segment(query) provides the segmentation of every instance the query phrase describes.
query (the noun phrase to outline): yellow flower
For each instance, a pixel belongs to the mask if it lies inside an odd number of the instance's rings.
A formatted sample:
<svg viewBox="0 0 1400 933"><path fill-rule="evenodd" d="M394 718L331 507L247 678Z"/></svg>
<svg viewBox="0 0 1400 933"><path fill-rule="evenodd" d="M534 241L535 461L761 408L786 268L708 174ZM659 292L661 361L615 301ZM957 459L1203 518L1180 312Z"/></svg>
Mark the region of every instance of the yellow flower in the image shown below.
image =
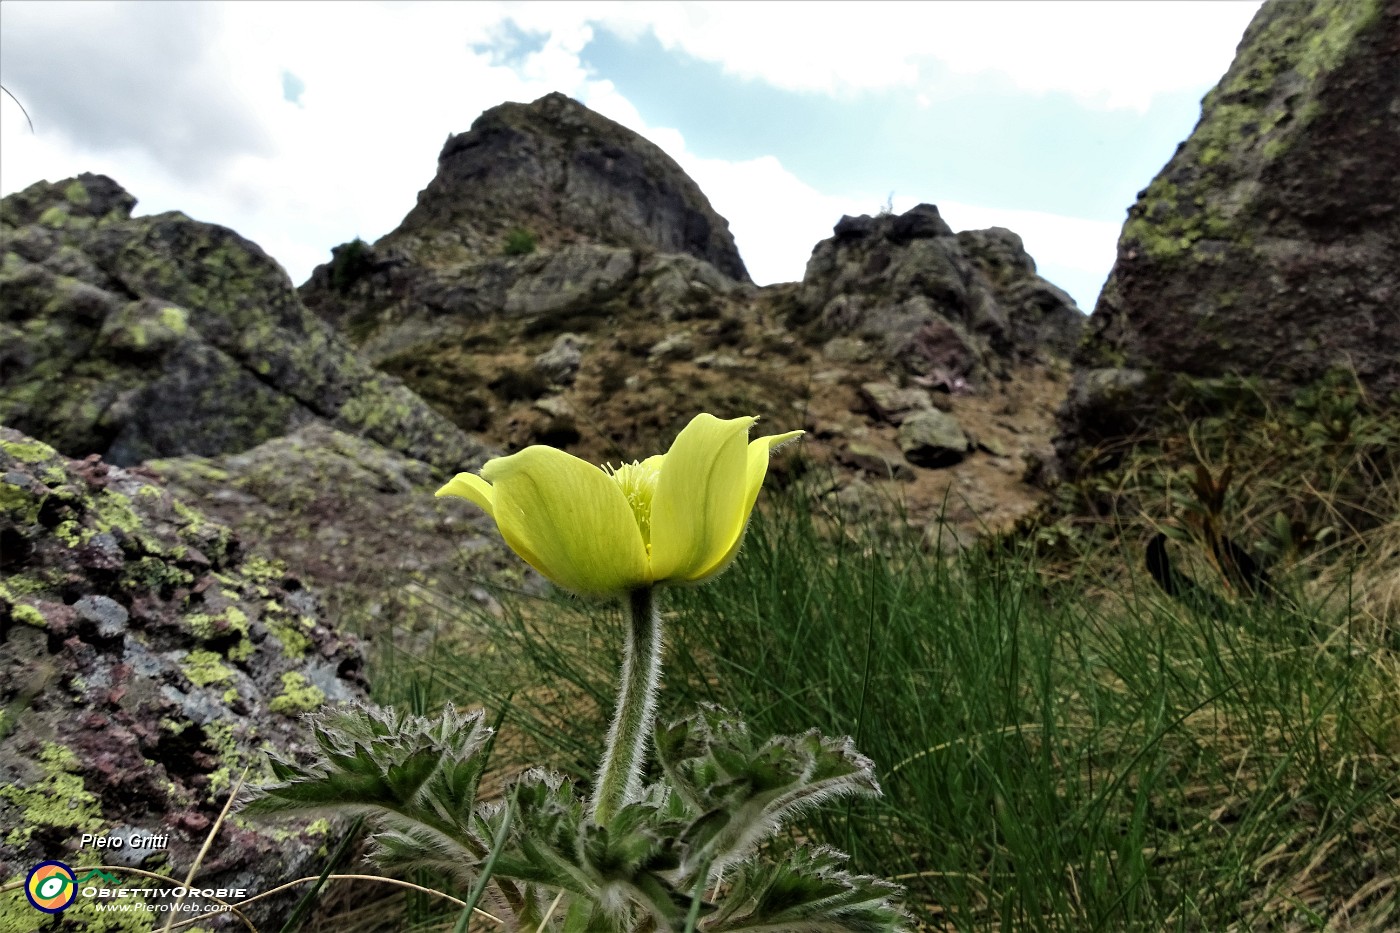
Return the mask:
<svg viewBox="0 0 1400 933"><path fill-rule="evenodd" d="M667 453L612 469L603 469L562 451L544 446L531 446L515 454L487 462L478 474L460 473L435 493L469 499L493 517L506 543L540 573L564 589L583 595L618 595L666 582L695 583L721 572L735 556L767 470L771 450L803 433L798 431L747 441L754 417L725 420L700 413L680 432Z"/></svg>

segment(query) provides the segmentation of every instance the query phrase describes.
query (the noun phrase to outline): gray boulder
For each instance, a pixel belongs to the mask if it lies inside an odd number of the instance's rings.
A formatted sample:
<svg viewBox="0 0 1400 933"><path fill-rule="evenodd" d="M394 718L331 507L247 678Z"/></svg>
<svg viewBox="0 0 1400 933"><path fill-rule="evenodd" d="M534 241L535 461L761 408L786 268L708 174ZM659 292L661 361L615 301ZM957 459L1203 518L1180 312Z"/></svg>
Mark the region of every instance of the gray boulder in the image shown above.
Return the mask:
<svg viewBox="0 0 1400 933"><path fill-rule="evenodd" d="M962 461L971 447L970 440L954 417L936 409L913 413L903 420L896 435L898 443L907 460L914 465L927 468L941 468L951 466Z"/></svg>
<svg viewBox="0 0 1400 933"><path fill-rule="evenodd" d="M883 421L897 425L913 413L933 409L932 397L927 390L916 387L898 387L892 383L881 381L872 381L861 384L860 396L870 414Z"/></svg>
<svg viewBox="0 0 1400 933"><path fill-rule="evenodd" d="M302 304L282 269L258 247L226 228L194 221L177 212L132 219L133 198L105 176L86 175L56 184L41 182L4 200L0 220L4 251L0 282L0 419L73 455L99 454L120 466L159 456L211 455L247 449L311 421L320 419L448 471L480 461L487 452L393 378L375 370Z"/></svg>
<svg viewBox="0 0 1400 933"><path fill-rule="evenodd" d="M549 349L534 358L534 366L537 372L555 384L566 385L573 381L583 361L582 349L588 342L586 338L574 333L564 333L555 338Z"/></svg>

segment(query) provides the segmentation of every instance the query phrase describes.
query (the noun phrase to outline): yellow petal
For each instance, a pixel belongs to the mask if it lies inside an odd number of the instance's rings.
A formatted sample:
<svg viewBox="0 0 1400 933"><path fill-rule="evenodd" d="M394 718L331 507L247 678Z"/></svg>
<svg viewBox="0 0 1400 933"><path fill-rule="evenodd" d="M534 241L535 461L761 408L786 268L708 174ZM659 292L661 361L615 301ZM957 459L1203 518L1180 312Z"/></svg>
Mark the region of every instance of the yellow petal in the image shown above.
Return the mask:
<svg viewBox="0 0 1400 933"><path fill-rule="evenodd" d="M699 414L680 433L663 459L652 506L651 529L653 579L692 581L731 550L741 534L746 516L747 432L756 419L750 417L722 420L708 414Z"/></svg>
<svg viewBox="0 0 1400 933"><path fill-rule="evenodd" d="M452 496L468 499L494 518L494 494L491 486L479 476L469 473L459 473L435 493L436 497Z"/></svg>
<svg viewBox="0 0 1400 933"><path fill-rule="evenodd" d="M494 516L506 543L547 578L566 590L585 595L617 595L652 582L646 552L634 514L618 485L598 467L551 447L531 446L515 454L488 462L481 471L494 493Z"/></svg>
<svg viewBox="0 0 1400 933"><path fill-rule="evenodd" d="M495 495L492 486L478 475L467 473L459 473L435 493L436 497L450 496L464 498L476 504L494 519L495 515ZM536 563L534 556L516 547L515 550L533 567Z"/></svg>
<svg viewBox="0 0 1400 933"><path fill-rule="evenodd" d="M690 580L697 582L719 573L729 565L738 553L748 521L765 477L772 451L806 432L800 430L778 435L761 437L748 444L746 471L747 496L741 522L740 532L730 548L720 559L710 566L703 569Z"/></svg>

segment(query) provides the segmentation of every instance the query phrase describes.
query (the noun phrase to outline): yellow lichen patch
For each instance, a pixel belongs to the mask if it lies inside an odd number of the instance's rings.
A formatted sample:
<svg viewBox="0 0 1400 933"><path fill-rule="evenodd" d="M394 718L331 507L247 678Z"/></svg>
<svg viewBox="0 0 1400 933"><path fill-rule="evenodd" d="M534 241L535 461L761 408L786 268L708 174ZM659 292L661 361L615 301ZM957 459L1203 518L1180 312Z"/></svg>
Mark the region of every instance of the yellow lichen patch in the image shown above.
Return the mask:
<svg viewBox="0 0 1400 933"><path fill-rule="evenodd" d="M36 522L42 497L33 495L18 485L0 482L0 512L9 515L21 525L30 525Z"/></svg>
<svg viewBox="0 0 1400 933"><path fill-rule="evenodd" d="M34 830L45 827L55 827L71 831L75 835L85 832L97 832L102 826L101 811L96 798L86 790L82 777L75 773L80 762L67 747L54 743L45 743L37 758L46 775L38 782L22 788L12 784L0 786L0 798L8 801L22 813L21 824L5 837L6 844L19 847L28 844Z"/></svg>
<svg viewBox="0 0 1400 933"><path fill-rule="evenodd" d="M283 655L290 659L302 658L311 647L312 643L306 631L312 629L315 624L314 620L306 616L291 618L284 614L270 612L264 621L268 629L281 643ZM274 604L268 604L270 610Z"/></svg>
<svg viewBox="0 0 1400 933"><path fill-rule="evenodd" d="M7 608L11 617L14 621L40 628L46 627L46 622L41 612L33 606L18 602L17 595L6 584L0 584L0 604Z"/></svg>
<svg viewBox="0 0 1400 933"><path fill-rule="evenodd" d="M249 631L249 616L236 606L231 606L218 614L194 613L185 617L185 623L196 636L204 640L223 637L233 634L246 637Z"/></svg>
<svg viewBox="0 0 1400 933"><path fill-rule="evenodd" d="M106 489L95 498L97 516L106 527L100 530L116 529L135 535L142 529L142 521L131 507L131 500L124 495ZM159 553L150 549L149 542L143 540L143 545L147 545L147 550L153 553Z"/></svg>
<svg viewBox="0 0 1400 933"><path fill-rule="evenodd" d="M177 586L188 585L193 582L193 575L189 572L168 564L156 557L144 556L134 561L127 561L121 572L121 581L124 588L131 589L157 589L164 586Z"/></svg>
<svg viewBox="0 0 1400 933"><path fill-rule="evenodd" d="M210 798L216 798L225 790L232 786L232 778L229 766L223 766L208 775L208 790Z"/></svg>
<svg viewBox="0 0 1400 933"><path fill-rule="evenodd" d="M309 683L304 676L296 672L289 672L282 675L283 693L271 700L268 707L272 711L289 715L314 710L322 705L326 698L324 692L314 685Z"/></svg>
<svg viewBox="0 0 1400 933"><path fill-rule="evenodd" d="M54 529L54 536L66 545L72 548L84 546L98 533L92 529L82 527L76 520L70 519L62 522Z"/></svg>
<svg viewBox="0 0 1400 933"><path fill-rule="evenodd" d="M29 463L38 463L57 456L56 452L50 447L38 441L0 441L0 447L6 453L20 462Z"/></svg>
<svg viewBox="0 0 1400 933"><path fill-rule="evenodd" d="M255 649L253 643L245 636L227 651L227 656L230 661L237 662L242 662L248 660L252 655Z"/></svg>
<svg viewBox="0 0 1400 933"><path fill-rule="evenodd" d="M91 201L90 195L86 187L81 180L74 179L64 190L64 196L67 201L75 206L84 207L88 205Z"/></svg>
<svg viewBox="0 0 1400 933"><path fill-rule="evenodd" d="M235 678L233 670L223 665L221 656L214 652L205 650L196 650L189 653L182 667L185 676L193 683L199 686L207 686L229 682Z"/></svg>
<svg viewBox="0 0 1400 933"><path fill-rule="evenodd" d="M188 331L188 316L184 309L174 306L168 306L161 309L159 316L160 325L176 336L183 336Z"/></svg>

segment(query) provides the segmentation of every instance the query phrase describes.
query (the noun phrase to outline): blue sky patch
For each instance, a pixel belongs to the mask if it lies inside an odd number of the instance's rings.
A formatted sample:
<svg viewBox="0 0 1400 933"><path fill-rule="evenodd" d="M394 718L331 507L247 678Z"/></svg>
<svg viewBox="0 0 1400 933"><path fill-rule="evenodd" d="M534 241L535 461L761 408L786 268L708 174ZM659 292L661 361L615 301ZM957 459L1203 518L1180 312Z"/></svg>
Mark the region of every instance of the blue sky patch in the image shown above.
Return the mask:
<svg viewBox="0 0 1400 933"><path fill-rule="evenodd" d="M305 90L305 83L297 76L290 71L284 70L282 74L283 99L300 106L301 102L301 96Z"/></svg>

